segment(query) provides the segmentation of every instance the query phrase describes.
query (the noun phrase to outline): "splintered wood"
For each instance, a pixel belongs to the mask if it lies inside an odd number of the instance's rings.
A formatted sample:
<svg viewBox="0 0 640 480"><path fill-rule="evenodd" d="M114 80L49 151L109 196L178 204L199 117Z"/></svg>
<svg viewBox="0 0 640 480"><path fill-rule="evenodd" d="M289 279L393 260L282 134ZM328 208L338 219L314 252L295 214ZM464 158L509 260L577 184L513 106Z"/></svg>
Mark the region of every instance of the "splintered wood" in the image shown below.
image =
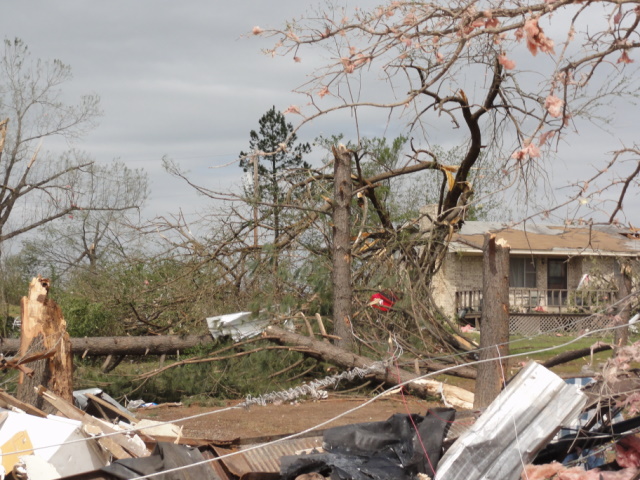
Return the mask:
<svg viewBox="0 0 640 480"><path fill-rule="evenodd" d="M24 357L39 354L52 354L29 364L34 373L28 377L21 371L17 394L18 399L48 413L55 413L54 408L37 395L35 388L42 385L66 400L73 402L73 388L72 383L73 365L70 338L66 330L66 324L59 306L52 300L48 298L50 281L39 276L31 280L28 296L21 299L21 335L19 357Z"/></svg>

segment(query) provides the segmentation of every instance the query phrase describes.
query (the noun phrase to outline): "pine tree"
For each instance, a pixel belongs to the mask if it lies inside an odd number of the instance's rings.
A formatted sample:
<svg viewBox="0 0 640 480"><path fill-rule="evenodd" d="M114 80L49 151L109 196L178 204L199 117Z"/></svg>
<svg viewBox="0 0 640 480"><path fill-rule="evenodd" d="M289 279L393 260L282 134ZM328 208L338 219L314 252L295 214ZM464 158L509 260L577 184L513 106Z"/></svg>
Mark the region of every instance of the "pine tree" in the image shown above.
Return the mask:
<svg viewBox="0 0 640 480"><path fill-rule="evenodd" d="M251 185L245 189L248 196L254 198L255 187L259 187L259 201L262 206L260 209L261 215L264 219L262 223L268 225L273 231L274 242L278 237L282 229L281 222L283 203L286 192L284 185L285 179L300 170L310 168L309 164L303 160L303 155L310 152L312 147L307 143L296 143L298 137L293 131L292 124L286 122L284 115L273 106L259 120L259 131L250 131L249 152L241 152L240 167L246 172L253 172L253 161L254 155L258 155L259 165L258 164L259 186ZM286 142L286 149L281 149L280 145Z"/></svg>

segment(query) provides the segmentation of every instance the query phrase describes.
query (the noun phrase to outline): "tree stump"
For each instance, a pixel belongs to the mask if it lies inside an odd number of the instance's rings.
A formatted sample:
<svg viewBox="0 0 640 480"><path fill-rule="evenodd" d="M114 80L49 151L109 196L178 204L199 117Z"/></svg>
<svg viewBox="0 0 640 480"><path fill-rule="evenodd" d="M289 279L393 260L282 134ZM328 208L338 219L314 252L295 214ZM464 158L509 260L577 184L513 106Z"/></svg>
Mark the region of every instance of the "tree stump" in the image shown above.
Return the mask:
<svg viewBox="0 0 640 480"><path fill-rule="evenodd" d="M486 234L484 244L483 269L483 294L482 313L480 329L480 359L485 361L478 365L474 403L474 408L486 407L497 397L501 390L507 370L507 362L505 358L509 353L509 260L510 248L504 239L496 239L495 234Z"/></svg>
<svg viewBox="0 0 640 480"><path fill-rule="evenodd" d="M341 144L338 148L333 147L334 163L334 174L333 225L332 266L334 334L340 338L335 344L341 348L349 350L353 347L353 337L351 329L352 284L351 273L351 228L350 205L352 198L351 161L351 152Z"/></svg>
<svg viewBox="0 0 640 480"><path fill-rule="evenodd" d="M36 393L36 388L41 385L68 401L73 403L73 388L72 384L73 364L70 338L66 330L66 322L63 317L60 307L52 300L48 298L49 280L39 276L31 280L28 296L21 299L21 335L19 357L38 353L42 353L54 350L55 354L51 357L35 361L28 365L34 370L33 377L28 377L21 373L17 392L17 399L30 404L48 413L55 413L55 409Z"/></svg>

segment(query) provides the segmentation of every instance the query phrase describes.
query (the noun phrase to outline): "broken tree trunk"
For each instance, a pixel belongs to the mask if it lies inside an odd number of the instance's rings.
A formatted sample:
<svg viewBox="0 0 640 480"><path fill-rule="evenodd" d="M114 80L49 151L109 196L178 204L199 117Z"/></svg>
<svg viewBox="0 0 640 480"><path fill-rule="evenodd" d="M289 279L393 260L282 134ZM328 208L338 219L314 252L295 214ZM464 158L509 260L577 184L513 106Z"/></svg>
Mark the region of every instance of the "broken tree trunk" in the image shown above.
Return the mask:
<svg viewBox="0 0 640 480"><path fill-rule="evenodd" d="M632 308L630 299L625 299L632 293L632 278L630 265L626 262L619 261L617 265L617 270L616 274L618 286L618 297L621 302L618 315L614 316L614 325L617 327L614 331L614 354L620 348L628 345L629 329L629 325L630 313Z"/></svg>
<svg viewBox="0 0 640 480"><path fill-rule="evenodd" d="M54 351L54 355L30 363L29 367L34 370L33 375L29 377L21 373L16 397L21 401L32 405L48 413L54 413L55 409L38 396L35 389L41 384L69 402L73 402L73 388L72 383L73 367L70 338L66 330L66 324L59 306L52 300L48 298L49 280L39 276L31 280L28 296L21 299L21 332L19 356L23 357L39 353Z"/></svg>
<svg viewBox="0 0 640 480"><path fill-rule="evenodd" d="M332 273L334 334L341 339L335 342L340 348L350 349L353 343L351 328L351 306L352 298L351 265L350 206L352 193L351 168L351 153L345 146L341 145L337 148L333 147L334 163L333 243L332 254L333 269Z"/></svg>
<svg viewBox="0 0 640 480"><path fill-rule="evenodd" d="M185 336L171 335L164 336L100 337L71 338L71 345L72 353L87 356L98 356L147 355L160 355L165 354L174 355L186 349L204 345L209 345L215 342L210 334L204 335L189 335ZM18 352L20 340L16 339L2 339L0 350L5 356Z"/></svg>
<svg viewBox="0 0 640 480"><path fill-rule="evenodd" d="M499 395L507 370L507 361L502 359L508 356L509 326L509 256L510 248L503 239L496 239L495 234L487 234L484 241L483 274L483 294L482 313L480 329L480 360L485 361L478 364L474 404L474 408L482 408L487 406Z"/></svg>
<svg viewBox="0 0 640 480"><path fill-rule="evenodd" d="M467 409L473 408L473 393L458 387L427 379L419 379L418 376L399 368L395 365L391 365L387 368L381 366L373 371L371 375L378 381L391 386L407 383L404 388L411 394L424 398L431 396L441 397L444 401L458 408ZM360 356L330 344L294 333L274 326L269 326L264 333L265 338L281 344L291 344L301 347L305 347L304 355L323 360L343 368L374 368L378 362L368 358Z"/></svg>

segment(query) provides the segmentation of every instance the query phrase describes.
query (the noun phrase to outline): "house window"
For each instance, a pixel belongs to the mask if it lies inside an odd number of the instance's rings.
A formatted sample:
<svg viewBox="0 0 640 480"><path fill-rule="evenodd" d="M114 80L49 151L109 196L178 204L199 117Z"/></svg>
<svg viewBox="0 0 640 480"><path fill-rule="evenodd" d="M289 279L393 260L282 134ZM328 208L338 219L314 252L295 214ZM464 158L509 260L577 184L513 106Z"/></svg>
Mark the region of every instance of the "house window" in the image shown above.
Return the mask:
<svg viewBox="0 0 640 480"><path fill-rule="evenodd" d="M536 288L536 273L535 260L522 257L524 258L510 258L510 266L509 283L511 288Z"/></svg>

